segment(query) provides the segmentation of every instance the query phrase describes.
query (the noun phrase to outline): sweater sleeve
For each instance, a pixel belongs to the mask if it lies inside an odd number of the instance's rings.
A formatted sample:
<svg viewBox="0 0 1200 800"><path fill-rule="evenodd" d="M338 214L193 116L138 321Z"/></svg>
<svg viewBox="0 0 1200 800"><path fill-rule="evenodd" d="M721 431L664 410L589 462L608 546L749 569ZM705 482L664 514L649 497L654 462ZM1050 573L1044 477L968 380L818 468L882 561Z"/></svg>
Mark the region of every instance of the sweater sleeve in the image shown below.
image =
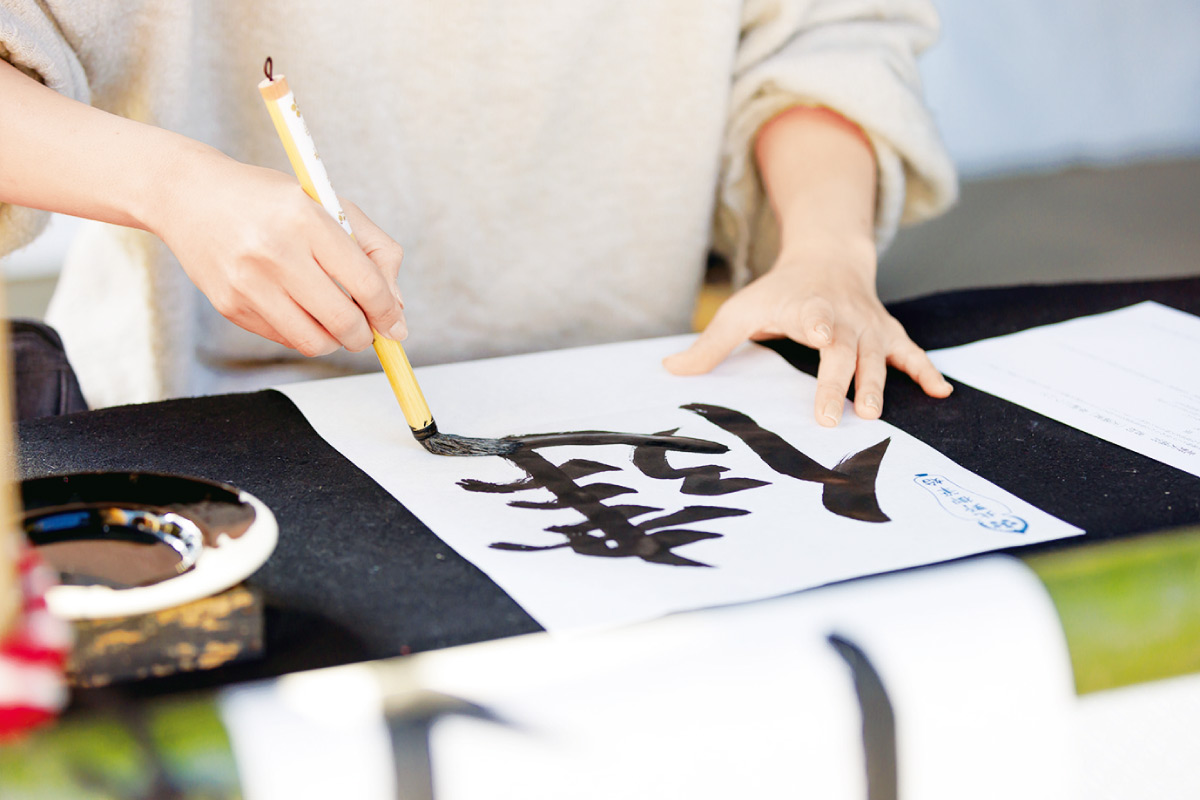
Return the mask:
<svg viewBox="0 0 1200 800"><path fill-rule="evenodd" d="M53 19L39 0L0 0L0 58L6 61L50 88L72 98L86 103L90 102L88 84L81 62ZM0 204L0 257L34 240L44 227L49 215L45 212L9 204Z"/></svg>
<svg viewBox="0 0 1200 800"><path fill-rule="evenodd" d="M754 140L761 125L791 105L827 106L861 126L872 143L878 167L878 183L875 234L881 251L892 240L899 225L931 218L949 207L957 195L956 173L923 100L916 56L935 41L940 23L929 0L745 0L722 157L714 238L715 248L730 260L739 284L770 267L777 250L778 232L754 159Z"/></svg>

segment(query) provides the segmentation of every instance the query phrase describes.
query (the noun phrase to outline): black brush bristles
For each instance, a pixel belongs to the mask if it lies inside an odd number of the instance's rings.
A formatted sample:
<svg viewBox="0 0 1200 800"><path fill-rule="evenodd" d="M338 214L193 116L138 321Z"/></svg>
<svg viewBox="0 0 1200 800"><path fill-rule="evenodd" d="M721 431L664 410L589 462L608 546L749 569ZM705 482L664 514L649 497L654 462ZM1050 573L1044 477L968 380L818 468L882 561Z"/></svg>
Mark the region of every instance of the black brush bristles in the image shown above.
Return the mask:
<svg viewBox="0 0 1200 800"><path fill-rule="evenodd" d="M467 437L439 432L434 421L425 427L412 432L414 436L429 453L442 456L501 456L510 455L520 449L533 450L542 447L571 446L622 445L637 447L657 447L684 452L723 453L729 449L723 444L706 440L674 435L674 431L652 434L625 433L602 431L590 431L532 434L505 437L500 439Z"/></svg>
<svg viewBox="0 0 1200 800"><path fill-rule="evenodd" d="M519 446L518 442L499 439L477 438L465 437L452 434L437 433L418 441L432 454L443 456L502 456L515 452Z"/></svg>
<svg viewBox="0 0 1200 800"><path fill-rule="evenodd" d="M418 430L414 429L413 434L419 443L431 454L443 456L502 456L514 452L519 446L518 442L508 440L464 437L453 434L446 434L438 431L436 422L432 422L427 426Z"/></svg>

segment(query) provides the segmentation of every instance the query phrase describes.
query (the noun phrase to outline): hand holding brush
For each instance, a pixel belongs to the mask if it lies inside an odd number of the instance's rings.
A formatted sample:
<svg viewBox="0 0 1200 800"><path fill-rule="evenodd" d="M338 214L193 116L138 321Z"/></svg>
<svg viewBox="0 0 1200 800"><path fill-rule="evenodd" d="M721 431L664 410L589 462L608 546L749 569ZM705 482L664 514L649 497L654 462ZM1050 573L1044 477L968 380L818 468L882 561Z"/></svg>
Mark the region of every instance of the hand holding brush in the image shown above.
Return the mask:
<svg viewBox="0 0 1200 800"><path fill-rule="evenodd" d="M283 75L274 76L272 61L269 57L264 66L265 80L258 85L297 178L305 192L328 212L352 238L354 233L332 185L293 95ZM504 440L467 438L439 432L402 345L395 339L386 337L374 330L373 347L414 436L429 452L439 455L501 455L515 448L515 444Z"/></svg>

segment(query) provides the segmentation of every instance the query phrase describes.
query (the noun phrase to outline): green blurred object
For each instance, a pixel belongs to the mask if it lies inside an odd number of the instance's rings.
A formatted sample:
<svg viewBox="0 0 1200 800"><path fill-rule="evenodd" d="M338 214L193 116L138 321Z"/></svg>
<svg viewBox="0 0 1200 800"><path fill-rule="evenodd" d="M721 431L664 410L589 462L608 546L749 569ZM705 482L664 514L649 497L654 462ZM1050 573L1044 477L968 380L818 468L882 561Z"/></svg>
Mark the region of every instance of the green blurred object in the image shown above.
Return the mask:
<svg viewBox="0 0 1200 800"><path fill-rule="evenodd" d="M214 695L198 695L143 704L118 703L111 710L70 712L57 723L0 748L0 796L6 800L159 800L239 800L241 796L236 767L227 735L217 713Z"/></svg>
<svg viewBox="0 0 1200 800"><path fill-rule="evenodd" d="M1200 671L1200 527L1191 527L1168 532L1084 546L1022 558L1044 583L1058 611L1071 656L1078 695Z"/></svg>

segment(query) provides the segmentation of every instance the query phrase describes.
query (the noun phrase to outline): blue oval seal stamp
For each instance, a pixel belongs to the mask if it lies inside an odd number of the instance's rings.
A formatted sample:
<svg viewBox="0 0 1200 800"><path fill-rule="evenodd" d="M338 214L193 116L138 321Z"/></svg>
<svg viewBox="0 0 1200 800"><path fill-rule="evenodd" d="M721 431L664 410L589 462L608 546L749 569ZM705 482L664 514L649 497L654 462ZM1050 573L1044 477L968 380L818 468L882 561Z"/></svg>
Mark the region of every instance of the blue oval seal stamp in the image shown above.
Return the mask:
<svg viewBox="0 0 1200 800"><path fill-rule="evenodd" d="M1000 502L973 492L940 475L925 473L914 475L914 482L932 494L942 508L955 517L974 522L989 530L1012 533L1024 533L1028 528L1027 521L1013 514L1007 506Z"/></svg>

